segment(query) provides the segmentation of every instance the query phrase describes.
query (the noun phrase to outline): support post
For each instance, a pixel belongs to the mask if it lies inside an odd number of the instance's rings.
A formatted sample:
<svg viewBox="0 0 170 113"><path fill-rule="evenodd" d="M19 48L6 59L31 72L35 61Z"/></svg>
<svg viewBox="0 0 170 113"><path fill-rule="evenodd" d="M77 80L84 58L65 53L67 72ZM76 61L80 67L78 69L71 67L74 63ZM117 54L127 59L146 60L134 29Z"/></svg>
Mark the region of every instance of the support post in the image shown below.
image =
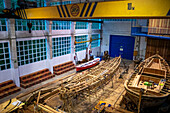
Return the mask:
<svg viewBox="0 0 170 113"><path fill-rule="evenodd" d="M139 98L138 109L138 113L140 113L141 106L142 96L142 95L144 91L145 90L141 88L140 91Z"/></svg>
<svg viewBox="0 0 170 113"><path fill-rule="evenodd" d="M52 31L51 27L52 25L52 21L48 21L46 22L47 26L47 29L44 35L45 35L45 37L47 40L47 66L48 68L51 72L53 75L53 65L51 59L52 61Z"/></svg>
<svg viewBox="0 0 170 113"><path fill-rule="evenodd" d="M99 57L101 54L102 40L103 38L102 39L103 35L102 37L103 33L103 23L101 23L101 24L100 37L100 47L99 52Z"/></svg>
<svg viewBox="0 0 170 113"><path fill-rule="evenodd" d="M15 19L8 19L8 35L10 43L10 47L11 59L11 64L12 72L11 70L12 79L17 86L20 87L20 83L19 76L20 78L19 73L18 65L17 54L16 40L15 27Z"/></svg>
<svg viewBox="0 0 170 113"><path fill-rule="evenodd" d="M8 35L10 48L11 66L11 71L12 79L17 86L20 87L19 73L18 66L17 54L16 41L15 26L15 19L7 19L7 25ZM9 8L10 10L11 6L11 0L4 0L5 4L5 8Z"/></svg>
<svg viewBox="0 0 170 113"><path fill-rule="evenodd" d="M74 46L75 39L75 28L76 22L71 22L71 59L70 57L71 61L73 61L74 64L76 64L76 61L74 60L75 52L75 44Z"/></svg>
<svg viewBox="0 0 170 113"><path fill-rule="evenodd" d="M90 40L92 36L92 23L88 23L88 39L86 40ZM91 50L91 43L89 42L87 42L89 46L88 47L88 52L87 50L88 54L87 52L88 56L88 59L90 59L89 50Z"/></svg>

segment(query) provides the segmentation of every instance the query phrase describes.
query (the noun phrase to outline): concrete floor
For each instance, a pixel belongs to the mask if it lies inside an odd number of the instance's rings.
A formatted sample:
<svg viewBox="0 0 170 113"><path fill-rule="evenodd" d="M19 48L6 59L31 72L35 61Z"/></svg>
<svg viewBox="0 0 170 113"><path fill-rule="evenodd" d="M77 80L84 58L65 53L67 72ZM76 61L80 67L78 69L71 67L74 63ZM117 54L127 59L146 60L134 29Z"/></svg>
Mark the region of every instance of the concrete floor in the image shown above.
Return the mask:
<svg viewBox="0 0 170 113"><path fill-rule="evenodd" d="M108 104L114 105L115 101L117 106L118 104L119 106L121 99L119 99L116 103L116 99L119 97L120 93L124 90L124 81L133 73L134 67L133 61L127 60L123 60L126 64L126 66L129 66L129 70L128 73L124 74L121 79L119 78L120 74L118 73L120 73L124 70L124 66L123 63L121 63L120 68L120 72L117 72L114 78L113 79L113 88L112 85L112 81L104 87L104 90L102 89L95 93L96 94L91 95L85 99L81 99L83 100L78 104L77 103L76 108L73 109L73 112L76 113L98 113L98 111L93 110L95 106L96 106L99 101L104 101ZM121 113L121 112L115 109L111 112L116 113ZM122 99L122 96L121 97Z"/></svg>

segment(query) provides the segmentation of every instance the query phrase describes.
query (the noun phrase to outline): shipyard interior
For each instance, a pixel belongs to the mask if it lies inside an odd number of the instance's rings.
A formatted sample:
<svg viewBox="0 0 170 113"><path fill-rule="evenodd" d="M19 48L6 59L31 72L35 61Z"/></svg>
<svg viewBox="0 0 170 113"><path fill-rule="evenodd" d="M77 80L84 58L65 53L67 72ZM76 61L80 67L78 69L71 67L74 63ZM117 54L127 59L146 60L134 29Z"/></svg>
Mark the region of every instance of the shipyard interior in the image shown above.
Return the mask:
<svg viewBox="0 0 170 113"><path fill-rule="evenodd" d="M0 0L0 113L7 113L5 112L17 113L106 113L170 113L170 22L170 0L125 0L42 0Z"/></svg>

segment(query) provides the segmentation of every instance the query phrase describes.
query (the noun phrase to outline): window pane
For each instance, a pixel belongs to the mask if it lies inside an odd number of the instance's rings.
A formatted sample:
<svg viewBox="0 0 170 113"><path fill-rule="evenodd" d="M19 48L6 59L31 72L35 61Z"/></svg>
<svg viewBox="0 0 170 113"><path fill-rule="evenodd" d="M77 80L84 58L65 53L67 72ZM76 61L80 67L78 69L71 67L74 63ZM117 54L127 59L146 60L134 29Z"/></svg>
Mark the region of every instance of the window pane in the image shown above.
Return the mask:
<svg viewBox="0 0 170 113"><path fill-rule="evenodd" d="M9 48L8 42L3 42L5 43L0 43L0 70L5 70L10 68L10 61Z"/></svg>
<svg viewBox="0 0 170 113"><path fill-rule="evenodd" d="M17 52L21 54L17 54L19 55L17 56L19 60L18 59L18 63L19 67L21 65L23 65L35 62L40 61L42 56L46 56L46 43L45 39L39 39L35 40L31 40L19 41L16 43L23 44L23 42L25 46L23 47L24 46L19 47L21 48L17 47ZM42 46L40 46L40 43L44 45ZM21 56L21 60L20 58Z"/></svg>
<svg viewBox="0 0 170 113"><path fill-rule="evenodd" d="M53 21L52 26L52 30L62 30L71 29L71 25L70 27L71 23L71 21Z"/></svg>
<svg viewBox="0 0 170 113"><path fill-rule="evenodd" d="M66 37L57 37L58 38L53 38L52 41L52 47L53 53L53 57L55 57L68 54L69 53L67 53L65 48L71 48L71 44L70 46L71 41L71 37L67 37L68 38L67 41L68 39L67 43L65 40L66 40Z"/></svg>
<svg viewBox="0 0 170 113"><path fill-rule="evenodd" d="M93 48L94 47L99 47L100 45L100 35L98 34L93 34L92 37L91 47Z"/></svg>
<svg viewBox="0 0 170 113"><path fill-rule="evenodd" d="M87 43L87 42L83 43L79 43L74 46L76 46L75 50L76 52L81 51L86 49ZM80 36L75 36L75 40L78 42L87 41L87 35L84 35Z"/></svg>

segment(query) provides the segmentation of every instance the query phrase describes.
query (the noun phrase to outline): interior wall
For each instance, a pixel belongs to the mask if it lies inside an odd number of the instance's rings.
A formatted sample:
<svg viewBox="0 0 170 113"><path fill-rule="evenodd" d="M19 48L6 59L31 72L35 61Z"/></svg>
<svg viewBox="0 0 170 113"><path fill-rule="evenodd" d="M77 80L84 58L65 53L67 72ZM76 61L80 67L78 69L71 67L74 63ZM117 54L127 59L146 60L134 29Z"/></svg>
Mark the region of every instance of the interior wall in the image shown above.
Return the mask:
<svg viewBox="0 0 170 113"><path fill-rule="evenodd" d="M143 36L139 37L141 36L136 36L135 39L134 51L137 51L137 56L134 56L134 58L135 60L139 58L145 59L146 48L147 42L146 37L141 37Z"/></svg>
<svg viewBox="0 0 170 113"><path fill-rule="evenodd" d="M97 56L99 55L100 57L100 47L95 47L93 48L92 49L92 55Z"/></svg>
<svg viewBox="0 0 170 113"><path fill-rule="evenodd" d="M139 58L145 59L146 48L147 42L146 37L140 37L140 45L139 54Z"/></svg>
<svg viewBox="0 0 170 113"><path fill-rule="evenodd" d="M15 83L15 77L18 76L18 77L21 76L35 72L46 68L51 68L55 65L57 65L66 62L71 61L73 58L70 56L75 56L71 54L73 53L65 55L64 55L57 57L53 57L52 59L48 59L32 63L20 66L18 68L14 69L13 68L0 71L0 82L4 82L5 81L13 79ZM28 33L28 31L16 31L16 40L18 41L22 40L35 39L44 38L44 33L45 35L46 31L36 30L38 31L32 31L32 33ZM89 35L89 33L87 29L78 29L80 30L75 30L75 32L73 35L71 32L71 30L52 30L52 37L62 37L75 35L73 36L88 35ZM0 32L0 37L1 41L0 42L5 41L3 40L7 41L9 40L8 36L8 32L6 31L2 32ZM81 60L85 58L86 50L81 51L77 52L78 58L78 60ZM96 48L92 48L92 54L96 56L97 56L97 52L101 51L100 50L100 47L94 47ZM100 34L100 30L95 30L95 34L96 33ZM16 73L16 76L12 76L12 72L13 74L15 69ZM91 34L93 32L92 30ZM73 41L73 39L70 40ZM45 38L47 38L46 36ZM52 69L51 70L52 72Z"/></svg>
<svg viewBox="0 0 170 113"><path fill-rule="evenodd" d="M145 58L147 58L157 53L157 51L159 55L163 57L163 58L169 62L170 65L170 40L157 39L153 38L147 38L147 43L146 54Z"/></svg>
<svg viewBox="0 0 170 113"><path fill-rule="evenodd" d="M43 69L48 68L46 62L46 60L42 60L42 61L32 63L24 65L18 67L19 75L20 76L21 76L31 73L38 71Z"/></svg>
<svg viewBox="0 0 170 113"><path fill-rule="evenodd" d="M71 61L71 57L69 56L72 54L66 54L68 55L64 55L57 57L53 57L53 59L51 59L51 62L52 66L53 66L63 63L70 61Z"/></svg>
<svg viewBox="0 0 170 113"><path fill-rule="evenodd" d="M170 63L170 40L160 39L151 38L147 38L147 44L146 55L145 57L147 58L152 55L156 54L158 51L158 55L159 54ZM148 34L153 35L161 36L170 37L170 29L169 31L170 25L170 19L149 19L149 25Z"/></svg>
<svg viewBox="0 0 170 113"><path fill-rule="evenodd" d="M103 26L102 42L101 51L103 55L103 52L107 50L108 51L109 51L110 35L118 35L127 36L131 36L131 22L129 21L104 21Z"/></svg>
<svg viewBox="0 0 170 113"><path fill-rule="evenodd" d="M12 73L12 69L6 69L8 70L4 70L0 71L0 83L8 80L11 80L12 76L11 71Z"/></svg>

